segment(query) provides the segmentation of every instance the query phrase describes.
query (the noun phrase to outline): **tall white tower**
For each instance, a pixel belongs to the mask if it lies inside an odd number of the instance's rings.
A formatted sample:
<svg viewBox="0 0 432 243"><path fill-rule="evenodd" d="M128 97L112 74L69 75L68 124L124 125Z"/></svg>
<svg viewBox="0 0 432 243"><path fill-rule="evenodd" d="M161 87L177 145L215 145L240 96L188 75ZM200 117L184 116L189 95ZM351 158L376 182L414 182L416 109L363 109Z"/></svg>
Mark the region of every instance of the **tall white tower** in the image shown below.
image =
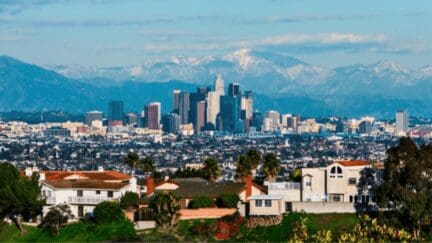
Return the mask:
<svg viewBox="0 0 432 243"><path fill-rule="evenodd" d="M219 95L224 95L224 82L222 78L221 74L217 74L214 81L214 91L218 92L219 93L221 94Z"/></svg>
<svg viewBox="0 0 432 243"><path fill-rule="evenodd" d="M396 123L395 130L396 134L404 133L407 132L409 124L409 115L407 110L398 110L396 114Z"/></svg>

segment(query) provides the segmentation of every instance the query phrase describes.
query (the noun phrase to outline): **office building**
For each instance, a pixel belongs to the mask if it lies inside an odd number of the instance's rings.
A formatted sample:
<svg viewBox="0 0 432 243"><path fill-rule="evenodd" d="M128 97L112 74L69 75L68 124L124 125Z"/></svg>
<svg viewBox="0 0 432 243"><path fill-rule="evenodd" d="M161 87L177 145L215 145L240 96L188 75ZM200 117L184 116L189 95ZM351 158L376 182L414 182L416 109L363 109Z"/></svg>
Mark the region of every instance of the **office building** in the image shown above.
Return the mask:
<svg viewBox="0 0 432 243"><path fill-rule="evenodd" d="M256 110L253 114L251 121L251 127L254 127L256 131L261 131L263 125L263 121L264 117L261 112L257 111Z"/></svg>
<svg viewBox="0 0 432 243"><path fill-rule="evenodd" d="M272 110L271 110L266 113L266 118L267 118L271 119L272 123L271 121L272 126L272 130L275 130L279 128L280 126L280 113L276 111Z"/></svg>
<svg viewBox="0 0 432 243"><path fill-rule="evenodd" d="M216 76L214 82L214 91L218 92L220 95L224 95L225 94L224 87L224 82L221 75L219 74L217 75Z"/></svg>
<svg viewBox="0 0 432 243"><path fill-rule="evenodd" d="M145 115L147 128L152 129L160 129L161 111L161 104L158 102L153 102L145 106Z"/></svg>
<svg viewBox="0 0 432 243"><path fill-rule="evenodd" d="M102 121L103 119L103 113L99 111L88 111L90 112L86 112L85 117L85 123L89 126L91 126L93 121Z"/></svg>
<svg viewBox="0 0 432 243"><path fill-rule="evenodd" d="M240 84L238 83L230 83L228 89L228 95L231 96L239 96L240 94Z"/></svg>
<svg viewBox="0 0 432 243"><path fill-rule="evenodd" d="M125 120L125 124L128 125L134 126L138 126L138 116L136 114L132 113L128 113L127 115L126 113Z"/></svg>
<svg viewBox="0 0 432 243"><path fill-rule="evenodd" d="M71 132L69 129L58 126L53 126L55 127L48 128L43 131L44 136L47 137L69 137L71 136Z"/></svg>
<svg viewBox="0 0 432 243"><path fill-rule="evenodd" d="M198 117L199 115L201 116L202 114L198 114L198 103L206 100L206 96L208 91L208 89L204 87L199 87L196 93L191 93L190 96L190 105L189 118L189 122L193 123L195 131L199 131L197 129ZM204 114L204 120L205 118L205 112Z"/></svg>
<svg viewBox="0 0 432 243"><path fill-rule="evenodd" d="M110 101L108 107L108 119L112 121L119 121L123 120L124 112L123 101Z"/></svg>
<svg viewBox="0 0 432 243"><path fill-rule="evenodd" d="M181 91L179 95L179 109L178 114L180 115L181 119L181 124L188 124L189 122L190 101L190 96L189 92L185 91Z"/></svg>
<svg viewBox="0 0 432 243"><path fill-rule="evenodd" d="M199 132L203 130L206 124L206 102L204 101L198 101L200 102L196 103L196 117L194 125L194 130L197 132Z"/></svg>
<svg viewBox="0 0 432 243"><path fill-rule="evenodd" d="M251 119L253 114L253 95L252 91L245 91L241 99L241 110L245 111L244 112L244 117L241 118L245 119Z"/></svg>
<svg viewBox="0 0 432 243"><path fill-rule="evenodd" d="M175 113L170 113L172 114L167 114L162 117L162 128L164 132L169 133L176 133L179 131L181 123L181 119L179 115Z"/></svg>
<svg viewBox="0 0 432 243"><path fill-rule="evenodd" d="M220 112L222 121L222 125L221 129L224 131L230 132L234 132L238 131L239 127L240 113L240 97L238 96L224 95L226 96L221 96L220 105Z"/></svg>
<svg viewBox="0 0 432 243"><path fill-rule="evenodd" d="M288 117L287 120L287 127L292 129L293 132L298 132L298 128L300 121L300 116L296 115L297 116Z"/></svg>
<svg viewBox="0 0 432 243"><path fill-rule="evenodd" d="M399 110L396 114L396 123L395 130L396 134L404 133L408 131L409 121L409 115L407 110Z"/></svg>
<svg viewBox="0 0 432 243"><path fill-rule="evenodd" d="M173 112L178 114L179 112L180 99L180 95L181 91L179 90L174 90L173 93Z"/></svg>
<svg viewBox="0 0 432 243"><path fill-rule="evenodd" d="M372 130L372 126L370 121L365 120L361 122L360 121L359 128L359 133L362 134L370 134Z"/></svg>

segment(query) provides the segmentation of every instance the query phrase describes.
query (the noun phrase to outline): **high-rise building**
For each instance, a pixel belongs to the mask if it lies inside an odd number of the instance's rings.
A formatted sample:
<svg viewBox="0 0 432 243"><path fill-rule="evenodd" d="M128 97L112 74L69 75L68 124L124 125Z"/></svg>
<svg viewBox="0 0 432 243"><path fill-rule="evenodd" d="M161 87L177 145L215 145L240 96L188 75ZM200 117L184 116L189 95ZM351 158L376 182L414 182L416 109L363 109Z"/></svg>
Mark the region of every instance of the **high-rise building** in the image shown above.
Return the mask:
<svg viewBox="0 0 432 243"><path fill-rule="evenodd" d="M124 114L123 105L123 101L110 101L108 105L108 119L112 121L122 121L123 119Z"/></svg>
<svg viewBox="0 0 432 243"><path fill-rule="evenodd" d="M293 131L297 133L298 131L298 126L300 122L300 116L296 115L294 116L288 117L287 123L287 127L292 129Z"/></svg>
<svg viewBox="0 0 432 243"><path fill-rule="evenodd" d="M199 132L203 130L205 126L206 122L206 101L198 101L200 102L196 103L196 120L194 124L194 130L197 132Z"/></svg>
<svg viewBox="0 0 432 243"><path fill-rule="evenodd" d="M252 91L245 91L242 96L241 101L241 110L244 110L244 119L248 119L252 118L253 112L253 95Z"/></svg>
<svg viewBox="0 0 432 243"><path fill-rule="evenodd" d="M138 116L134 113L130 113L126 114L125 118L125 122L127 125L138 126Z"/></svg>
<svg viewBox="0 0 432 243"><path fill-rule="evenodd" d="M199 131L197 130L198 116L198 103L206 100L206 97L208 89L204 87L199 87L196 93L191 93L190 96L190 105L189 118L189 122L193 123L195 131ZM206 118L204 112L204 119Z"/></svg>
<svg viewBox="0 0 432 243"><path fill-rule="evenodd" d="M171 113L171 114L164 115L162 118L162 128L164 132L169 133L176 133L179 131L181 123L181 119L179 115L175 113Z"/></svg>
<svg viewBox="0 0 432 243"><path fill-rule="evenodd" d="M217 117L220 111L220 97L225 94L224 93L224 84L221 75L217 75L214 81L214 90L207 93L207 114L206 119L209 124L214 127L217 127Z"/></svg>
<svg viewBox="0 0 432 243"><path fill-rule="evenodd" d="M173 93L173 112L178 114L179 113L180 99L180 95L181 91L179 90L174 90Z"/></svg>
<svg viewBox="0 0 432 243"><path fill-rule="evenodd" d="M99 111L88 111L90 112L86 112L85 117L85 123L90 126L91 126L93 121L102 121L103 119L103 113Z"/></svg>
<svg viewBox="0 0 432 243"><path fill-rule="evenodd" d="M222 120L222 130L225 131L231 132L235 132L239 130L240 110L240 97L238 96L224 95L225 96L221 96L220 103L220 113Z"/></svg>
<svg viewBox="0 0 432 243"><path fill-rule="evenodd" d="M270 118L272 120L271 125L272 123L272 130L276 130L277 129L280 127L280 113L276 111L272 110L271 110L266 113L266 118Z"/></svg>
<svg viewBox="0 0 432 243"><path fill-rule="evenodd" d="M398 110L396 114L396 124L395 131L397 134L406 132L408 130L409 122L409 115L407 110Z"/></svg>
<svg viewBox="0 0 432 243"><path fill-rule="evenodd" d="M240 84L238 83L230 83L228 89L228 95L233 96L239 96L240 94Z"/></svg>
<svg viewBox="0 0 432 243"><path fill-rule="evenodd" d="M145 115L147 128L152 129L160 129L161 111L161 104L158 102L153 102L145 106Z"/></svg>
<svg viewBox="0 0 432 243"><path fill-rule="evenodd" d="M293 116L290 114L284 114L282 115L281 116L281 125L286 128L288 127L288 119Z"/></svg>
<svg viewBox="0 0 432 243"><path fill-rule="evenodd" d="M261 129L263 125L263 121L264 117L261 112L257 111L255 111L254 113L253 111L253 116L251 122L251 127L253 127L257 130L255 131L261 131Z"/></svg>
<svg viewBox="0 0 432 243"><path fill-rule="evenodd" d="M365 120L361 122L360 121L359 128L359 133L362 134L370 134L372 130L372 126L370 121Z"/></svg>
<svg viewBox="0 0 432 243"><path fill-rule="evenodd" d="M224 95L225 91L224 90L224 82L221 75L219 74L217 75L216 76L214 82L214 91L218 92L221 94L219 95Z"/></svg>
<svg viewBox="0 0 432 243"><path fill-rule="evenodd" d="M178 114L180 115L181 119L181 124L188 124L189 122L190 101L190 96L189 92L185 91L181 91L179 97L179 109Z"/></svg>

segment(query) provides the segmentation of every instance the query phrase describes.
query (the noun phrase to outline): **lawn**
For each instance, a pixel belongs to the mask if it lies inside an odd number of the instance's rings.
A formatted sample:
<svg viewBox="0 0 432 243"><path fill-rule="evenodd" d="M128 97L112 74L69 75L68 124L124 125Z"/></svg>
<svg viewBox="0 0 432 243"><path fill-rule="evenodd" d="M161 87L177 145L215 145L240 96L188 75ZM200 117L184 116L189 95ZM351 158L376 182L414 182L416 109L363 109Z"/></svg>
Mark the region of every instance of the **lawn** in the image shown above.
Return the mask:
<svg viewBox="0 0 432 243"><path fill-rule="evenodd" d="M44 230L36 227L26 226L26 232L22 235L14 225L0 224L0 241L3 242L98 242L111 240L112 241L127 241L138 240L132 224L126 221L122 222L117 222L109 224L105 224L97 225L93 223L87 223L81 222L68 225L61 229L59 235L53 236Z"/></svg>

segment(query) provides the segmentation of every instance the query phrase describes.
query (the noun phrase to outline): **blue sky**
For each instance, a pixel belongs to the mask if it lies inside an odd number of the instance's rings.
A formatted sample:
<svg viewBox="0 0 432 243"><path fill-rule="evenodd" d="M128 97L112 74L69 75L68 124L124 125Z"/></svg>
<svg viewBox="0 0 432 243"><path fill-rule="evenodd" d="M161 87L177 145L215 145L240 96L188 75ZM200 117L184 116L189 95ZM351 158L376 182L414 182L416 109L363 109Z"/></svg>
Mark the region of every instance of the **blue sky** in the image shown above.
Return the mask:
<svg viewBox="0 0 432 243"><path fill-rule="evenodd" d="M0 0L0 53L38 64L76 64L102 66L122 66L139 64L149 59L183 56L221 55L243 47L253 49L284 53L310 63L331 67L341 66L359 63L369 64L382 60L393 60L409 67L416 68L432 63L432 0L426 0L372 0L352 1L342 0L151 0Z"/></svg>

